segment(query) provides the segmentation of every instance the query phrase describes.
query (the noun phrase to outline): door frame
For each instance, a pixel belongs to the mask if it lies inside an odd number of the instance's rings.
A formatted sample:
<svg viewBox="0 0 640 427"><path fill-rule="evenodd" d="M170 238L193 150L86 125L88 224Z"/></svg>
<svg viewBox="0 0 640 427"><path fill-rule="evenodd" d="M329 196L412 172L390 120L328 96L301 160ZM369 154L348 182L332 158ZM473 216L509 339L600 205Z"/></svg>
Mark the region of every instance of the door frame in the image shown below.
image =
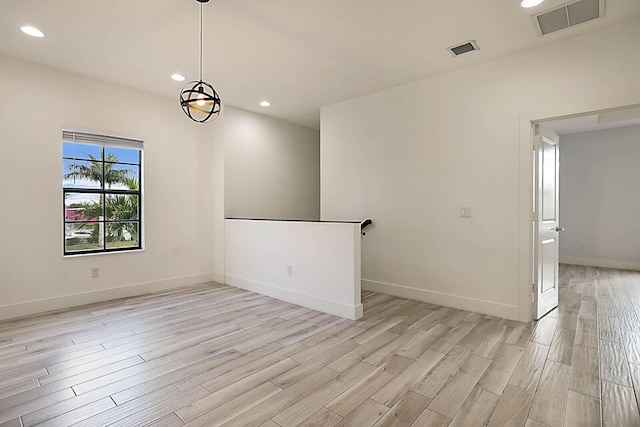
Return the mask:
<svg viewBox="0 0 640 427"><path fill-rule="evenodd" d="M534 125L551 120L565 119L627 108L640 107L640 95L629 98L608 100L604 100L583 105L572 105L539 111L520 113L519 140L519 168L520 172L519 183L519 241L518 296L518 320L528 323L533 320L534 312L532 297L534 290L534 270L535 266L534 253L534 229L532 225L534 201L535 194L534 189Z"/></svg>

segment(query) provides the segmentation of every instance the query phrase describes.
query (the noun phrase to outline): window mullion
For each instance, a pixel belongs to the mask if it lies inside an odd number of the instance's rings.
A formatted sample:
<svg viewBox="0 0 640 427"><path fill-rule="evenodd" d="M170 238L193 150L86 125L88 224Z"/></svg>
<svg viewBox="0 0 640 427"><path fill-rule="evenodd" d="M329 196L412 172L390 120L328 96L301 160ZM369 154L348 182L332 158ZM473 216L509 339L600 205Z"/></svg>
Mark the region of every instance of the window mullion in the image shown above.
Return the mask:
<svg viewBox="0 0 640 427"><path fill-rule="evenodd" d="M102 249L106 250L107 246L106 245L106 213L106 167L105 148L103 145L102 150L102 196L101 194L102 210L103 215L102 218L102 232L103 236Z"/></svg>

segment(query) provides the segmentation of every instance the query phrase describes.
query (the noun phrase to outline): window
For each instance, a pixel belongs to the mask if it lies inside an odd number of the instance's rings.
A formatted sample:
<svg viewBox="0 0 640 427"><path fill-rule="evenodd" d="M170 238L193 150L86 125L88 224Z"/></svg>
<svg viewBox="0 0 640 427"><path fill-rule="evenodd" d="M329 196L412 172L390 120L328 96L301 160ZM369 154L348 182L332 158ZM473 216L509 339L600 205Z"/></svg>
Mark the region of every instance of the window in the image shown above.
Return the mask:
<svg viewBox="0 0 640 427"><path fill-rule="evenodd" d="M63 189L64 211L64 255L141 249L142 225L142 157L143 141L70 131L63 131L62 146Z"/></svg>

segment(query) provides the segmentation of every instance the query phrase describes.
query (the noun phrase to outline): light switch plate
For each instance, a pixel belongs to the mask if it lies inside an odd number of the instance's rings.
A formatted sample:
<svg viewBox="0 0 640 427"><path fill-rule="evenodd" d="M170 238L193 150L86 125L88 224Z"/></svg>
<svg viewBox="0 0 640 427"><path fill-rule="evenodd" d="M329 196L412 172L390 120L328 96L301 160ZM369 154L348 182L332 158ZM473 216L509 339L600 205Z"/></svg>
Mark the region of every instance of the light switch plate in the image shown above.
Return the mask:
<svg viewBox="0 0 640 427"><path fill-rule="evenodd" d="M460 218L471 218L472 216L472 211L471 207L461 207L460 210Z"/></svg>

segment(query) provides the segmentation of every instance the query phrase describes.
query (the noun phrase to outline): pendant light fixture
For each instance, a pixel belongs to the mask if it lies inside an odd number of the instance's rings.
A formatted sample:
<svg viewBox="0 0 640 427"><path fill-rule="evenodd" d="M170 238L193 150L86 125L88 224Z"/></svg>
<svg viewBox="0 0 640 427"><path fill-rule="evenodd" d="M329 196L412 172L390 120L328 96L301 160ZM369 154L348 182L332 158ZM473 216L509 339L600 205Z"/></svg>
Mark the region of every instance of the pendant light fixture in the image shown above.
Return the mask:
<svg viewBox="0 0 640 427"><path fill-rule="evenodd" d="M203 69L203 4L210 0L196 0L200 5L200 54L199 58L200 62L199 76L199 80L187 83L183 88L180 94L180 105L187 116L194 121L202 123L215 119L219 115L221 107L221 100L218 94L213 87L202 79Z"/></svg>

